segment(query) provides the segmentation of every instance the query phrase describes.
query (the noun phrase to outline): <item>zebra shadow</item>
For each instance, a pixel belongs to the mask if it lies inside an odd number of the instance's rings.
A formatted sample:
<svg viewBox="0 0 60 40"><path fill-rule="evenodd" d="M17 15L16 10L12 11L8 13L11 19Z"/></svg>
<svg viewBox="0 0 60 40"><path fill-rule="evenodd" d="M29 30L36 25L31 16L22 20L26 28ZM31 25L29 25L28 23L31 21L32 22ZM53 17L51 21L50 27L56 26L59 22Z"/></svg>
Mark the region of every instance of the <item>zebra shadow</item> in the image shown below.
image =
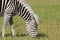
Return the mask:
<svg viewBox="0 0 60 40"><path fill-rule="evenodd" d="M46 37L47 38L49 36L43 33L39 33L36 38L38 38L38 39ZM25 37L30 35L28 34L18 34L15 36L20 37Z"/></svg>
<svg viewBox="0 0 60 40"><path fill-rule="evenodd" d="M6 36L4 37L10 37L8 36L15 37L15 36L18 37L24 37L28 35L29 34L17 34L14 36L12 36L12 33L8 33L4 35ZM0 38L2 36L2 32L0 32Z"/></svg>
<svg viewBox="0 0 60 40"><path fill-rule="evenodd" d="M10 33L5 35L6 37L10 36L14 37L24 37L28 35L26 34L16 34L15 36L11 36L13 35Z"/></svg>
<svg viewBox="0 0 60 40"><path fill-rule="evenodd" d="M45 38L46 37L47 38L49 36L43 33L39 33L37 37L36 38L40 39L41 38ZM28 34L18 34L15 36L20 37L25 37L30 35Z"/></svg>
<svg viewBox="0 0 60 40"><path fill-rule="evenodd" d="M43 33L39 33L37 37L38 39L46 37L47 38L49 36ZM25 37L30 35L27 34L17 34L14 36L19 37ZM9 33L4 35L6 36L4 37L9 37L10 36L15 37L11 35L13 34ZM0 33L0 38L2 34L3 33Z"/></svg>
<svg viewBox="0 0 60 40"><path fill-rule="evenodd" d="M37 37L38 39L43 38L47 38L49 36L43 33L39 33Z"/></svg>
<svg viewBox="0 0 60 40"><path fill-rule="evenodd" d="M16 37L25 37L29 34L17 34Z"/></svg>

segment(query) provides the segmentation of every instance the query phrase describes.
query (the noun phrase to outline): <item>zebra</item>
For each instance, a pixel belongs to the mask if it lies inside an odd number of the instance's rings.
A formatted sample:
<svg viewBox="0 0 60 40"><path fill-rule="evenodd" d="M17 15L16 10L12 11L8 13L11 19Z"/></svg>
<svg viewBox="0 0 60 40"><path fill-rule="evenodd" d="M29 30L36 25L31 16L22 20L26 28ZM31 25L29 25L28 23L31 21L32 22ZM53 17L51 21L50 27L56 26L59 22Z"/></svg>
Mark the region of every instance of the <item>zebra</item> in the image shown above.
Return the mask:
<svg viewBox="0 0 60 40"><path fill-rule="evenodd" d="M2 0L1 11L1 16L3 14L4 15L4 19L2 31L2 37L6 36L5 35L5 31L9 20L9 22L11 27L12 35L15 36L14 26L13 17L14 15L18 15L21 16L24 21L25 21L26 25L26 30L31 37L37 37L38 33L38 26L37 28L39 20L38 17L29 5L25 0Z"/></svg>

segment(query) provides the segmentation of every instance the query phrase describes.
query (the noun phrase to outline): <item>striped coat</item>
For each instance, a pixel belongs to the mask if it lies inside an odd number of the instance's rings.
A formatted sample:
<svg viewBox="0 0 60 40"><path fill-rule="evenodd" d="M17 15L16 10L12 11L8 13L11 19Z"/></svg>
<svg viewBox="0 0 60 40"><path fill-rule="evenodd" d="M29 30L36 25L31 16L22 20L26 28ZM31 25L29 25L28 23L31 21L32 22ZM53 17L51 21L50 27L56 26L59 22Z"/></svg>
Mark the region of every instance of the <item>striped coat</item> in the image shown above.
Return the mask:
<svg viewBox="0 0 60 40"><path fill-rule="evenodd" d="M2 5L1 14L4 14L4 21L2 31L2 37L6 36L5 35L5 31L9 20L9 22L11 27L12 33L12 35L15 35L14 29L13 16L15 14L17 14L23 18L23 19L26 23L26 29L30 36L32 37L36 37L38 33L38 26L37 28L38 20L39 20L37 16L32 9L25 0L2 0Z"/></svg>

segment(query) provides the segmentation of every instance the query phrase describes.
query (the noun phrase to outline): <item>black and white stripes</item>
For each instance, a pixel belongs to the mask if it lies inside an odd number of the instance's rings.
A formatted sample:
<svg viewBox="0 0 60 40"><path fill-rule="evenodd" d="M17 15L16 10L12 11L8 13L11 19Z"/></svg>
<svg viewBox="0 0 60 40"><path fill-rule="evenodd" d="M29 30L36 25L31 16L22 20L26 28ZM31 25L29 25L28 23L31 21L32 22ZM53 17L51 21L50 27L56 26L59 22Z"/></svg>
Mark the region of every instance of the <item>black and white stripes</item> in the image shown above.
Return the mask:
<svg viewBox="0 0 60 40"><path fill-rule="evenodd" d="M36 37L38 33L37 29L39 29L37 27L38 19L37 15L33 12L32 8L24 1L19 1L20 8L19 6L20 10L19 8L20 12L19 10L20 14L19 15L25 20L26 24L26 29L28 32L30 36L35 37Z"/></svg>
<svg viewBox="0 0 60 40"><path fill-rule="evenodd" d="M2 0L2 8L1 12L4 16L4 19L2 31L2 37L6 36L5 35L5 31L9 20L9 22L11 27L12 35L14 36L15 35L14 30L14 26L13 19L13 15L15 10L16 4L15 6L15 1L17 2L17 0L7 0Z"/></svg>
<svg viewBox="0 0 60 40"><path fill-rule="evenodd" d="M19 8L20 12L19 16L20 15L25 21L28 21L31 17L30 9L29 11L28 8L25 8L29 6L28 5L26 2L23 1L19 3L20 7L19 6L20 10Z"/></svg>
<svg viewBox="0 0 60 40"><path fill-rule="evenodd" d="M3 12L2 15L4 12L4 22L2 32L2 34L3 38L5 34L5 30L9 20L12 31L12 35L15 35L14 30L14 24L13 26L14 22L13 24L13 18L12 18L14 14L17 14L23 18L26 23L26 29L30 36L35 37L37 36L38 32L37 23L38 25L38 17L37 16L32 9L25 0L3 0L5 1L2 0L2 12ZM3 10L4 10L5 11L3 11Z"/></svg>

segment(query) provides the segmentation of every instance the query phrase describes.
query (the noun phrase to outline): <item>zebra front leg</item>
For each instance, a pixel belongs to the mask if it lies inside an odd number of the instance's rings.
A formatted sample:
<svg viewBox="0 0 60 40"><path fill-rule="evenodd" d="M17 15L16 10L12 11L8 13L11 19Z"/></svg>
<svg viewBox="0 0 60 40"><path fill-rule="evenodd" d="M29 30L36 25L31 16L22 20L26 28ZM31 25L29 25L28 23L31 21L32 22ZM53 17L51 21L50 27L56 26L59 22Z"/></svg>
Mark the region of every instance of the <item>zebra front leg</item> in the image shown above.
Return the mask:
<svg viewBox="0 0 60 40"><path fill-rule="evenodd" d="M2 31L2 37L6 36L5 35L5 31L8 23L8 21L10 17L5 13L4 16L4 21Z"/></svg>
<svg viewBox="0 0 60 40"><path fill-rule="evenodd" d="M11 18L9 19L10 27L11 25L12 36L15 36L14 27L13 19L11 15Z"/></svg>

